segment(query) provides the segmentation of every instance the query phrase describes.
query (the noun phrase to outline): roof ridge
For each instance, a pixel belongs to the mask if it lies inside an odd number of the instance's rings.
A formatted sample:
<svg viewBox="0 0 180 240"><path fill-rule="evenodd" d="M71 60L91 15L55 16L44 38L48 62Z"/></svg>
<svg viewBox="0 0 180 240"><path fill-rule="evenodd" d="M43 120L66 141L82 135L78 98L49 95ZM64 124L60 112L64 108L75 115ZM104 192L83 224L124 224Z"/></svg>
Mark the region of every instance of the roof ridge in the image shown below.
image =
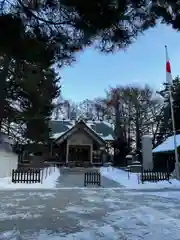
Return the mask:
<svg viewBox="0 0 180 240"><path fill-rule="evenodd" d="M109 123L106 121L93 121L91 120L83 121L83 119L76 120L72 120L68 119L64 120L60 119L61 120L50 120L50 127L52 130L51 135L57 136L59 134L60 136L62 132L64 133L72 128L77 124L75 123L83 122L89 129L93 131L103 139L108 140L113 140L114 138L114 129L111 123Z"/></svg>

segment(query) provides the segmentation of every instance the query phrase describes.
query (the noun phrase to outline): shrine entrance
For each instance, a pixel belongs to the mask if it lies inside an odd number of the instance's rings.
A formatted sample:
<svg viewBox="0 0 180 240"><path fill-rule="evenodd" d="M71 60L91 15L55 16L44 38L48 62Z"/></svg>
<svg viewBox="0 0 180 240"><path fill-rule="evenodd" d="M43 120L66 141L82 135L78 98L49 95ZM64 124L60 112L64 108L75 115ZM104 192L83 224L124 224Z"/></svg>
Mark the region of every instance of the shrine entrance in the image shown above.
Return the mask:
<svg viewBox="0 0 180 240"><path fill-rule="evenodd" d="M68 157L69 155L68 160L70 162L81 163L86 162L90 162L91 160L91 146L89 145L69 145L69 152Z"/></svg>

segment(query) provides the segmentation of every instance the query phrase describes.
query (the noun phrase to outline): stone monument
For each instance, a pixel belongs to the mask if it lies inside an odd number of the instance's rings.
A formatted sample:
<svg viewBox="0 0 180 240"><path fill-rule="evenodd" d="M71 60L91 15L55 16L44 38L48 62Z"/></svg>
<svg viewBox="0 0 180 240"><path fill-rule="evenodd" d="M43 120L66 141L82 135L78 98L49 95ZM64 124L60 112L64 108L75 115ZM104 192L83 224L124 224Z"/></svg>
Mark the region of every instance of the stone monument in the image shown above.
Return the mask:
<svg viewBox="0 0 180 240"><path fill-rule="evenodd" d="M153 168L153 162L152 147L152 136L148 135L144 135L143 137L142 135L142 149L143 165L143 169L146 170L150 169L151 171Z"/></svg>

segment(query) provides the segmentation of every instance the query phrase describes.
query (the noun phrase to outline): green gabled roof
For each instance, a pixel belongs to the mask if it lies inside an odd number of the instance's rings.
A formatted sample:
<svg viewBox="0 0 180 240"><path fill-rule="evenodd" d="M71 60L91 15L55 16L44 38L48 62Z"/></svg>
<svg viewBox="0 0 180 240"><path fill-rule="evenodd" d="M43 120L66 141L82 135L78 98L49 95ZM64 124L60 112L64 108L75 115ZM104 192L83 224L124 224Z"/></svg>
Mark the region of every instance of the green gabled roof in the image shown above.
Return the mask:
<svg viewBox="0 0 180 240"><path fill-rule="evenodd" d="M85 124L91 129L97 133L103 140L108 141L112 141L114 138L114 132L113 127L109 123L102 121L86 121ZM59 137L72 128L76 123L76 121L72 120L51 120L49 126L51 130L51 138L53 138L55 139Z"/></svg>

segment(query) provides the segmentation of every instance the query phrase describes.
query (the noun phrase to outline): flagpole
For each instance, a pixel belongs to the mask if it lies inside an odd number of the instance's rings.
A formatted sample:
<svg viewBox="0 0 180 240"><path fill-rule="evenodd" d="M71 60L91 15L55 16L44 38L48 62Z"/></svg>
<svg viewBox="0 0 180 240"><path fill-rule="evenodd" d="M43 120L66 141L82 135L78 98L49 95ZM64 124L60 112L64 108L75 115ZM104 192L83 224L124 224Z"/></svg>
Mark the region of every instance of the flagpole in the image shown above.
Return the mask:
<svg viewBox="0 0 180 240"><path fill-rule="evenodd" d="M178 179L180 178L179 167L178 152L177 148L176 133L175 121L174 114L173 100L171 88L171 84L167 81L169 92L170 106L171 110L171 114L172 124L174 144L175 158L175 166L176 178ZM165 46L166 52L166 62L168 58L167 46Z"/></svg>
<svg viewBox="0 0 180 240"><path fill-rule="evenodd" d="M175 159L176 167L175 165L176 175L179 180L179 166L178 153L177 148L176 133L175 122L174 115L174 111L173 102L172 93L170 89L169 92L170 102L171 112L172 124L174 139L174 143L175 155ZM171 88L170 86L169 88Z"/></svg>

